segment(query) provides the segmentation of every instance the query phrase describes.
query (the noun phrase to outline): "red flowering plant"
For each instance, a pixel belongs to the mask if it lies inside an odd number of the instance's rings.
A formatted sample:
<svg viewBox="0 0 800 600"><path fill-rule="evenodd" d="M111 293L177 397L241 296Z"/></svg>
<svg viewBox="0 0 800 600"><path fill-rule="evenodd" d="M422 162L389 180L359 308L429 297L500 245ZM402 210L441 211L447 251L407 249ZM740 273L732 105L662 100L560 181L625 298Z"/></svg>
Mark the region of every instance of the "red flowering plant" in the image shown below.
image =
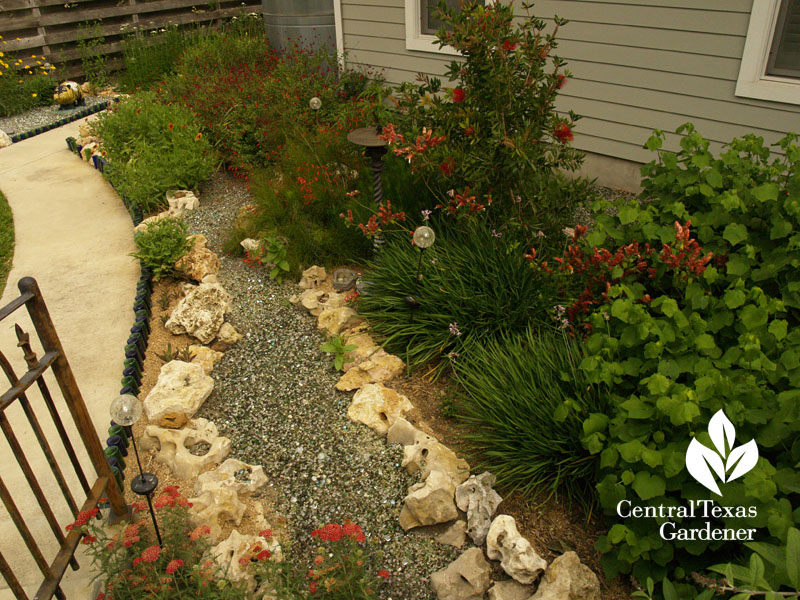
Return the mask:
<svg viewBox="0 0 800 600"><path fill-rule="evenodd" d="M522 11L515 10L514 3L478 3L468 0L457 11L441 3L444 26L437 34L438 45L451 47L463 54L463 60L453 60L445 74L454 85L445 89L439 79L420 74L416 83L406 83L397 88L394 99L398 112L385 118L393 121L383 127L383 134L394 153L407 159L412 169L423 176L428 187L437 191L440 208L455 216L490 213L494 227L511 222L533 232L546 228L569 211L560 192L559 170L573 171L582 164L583 155L570 146L574 123L580 117L571 111L565 115L556 114L554 101L571 74L564 69L565 61L551 54L557 46L556 33L566 21L555 17L555 27L548 33L546 22L529 14L527 5Z"/></svg>
<svg viewBox="0 0 800 600"><path fill-rule="evenodd" d="M206 557L211 543L206 539L211 530L206 525L197 526L191 521L188 511L190 504L179 492L177 486L167 486L153 501L164 545L159 544L153 531L146 501L136 502L133 506L133 520L112 531L93 519L98 515L97 509L80 513L74 522L66 526L66 530L80 529L83 534L82 543L92 560L98 579L105 581L105 591L98 596L98 600L122 600L192 598L216 599L231 598L245 598L246 591L244 587L224 580L224 573Z"/></svg>

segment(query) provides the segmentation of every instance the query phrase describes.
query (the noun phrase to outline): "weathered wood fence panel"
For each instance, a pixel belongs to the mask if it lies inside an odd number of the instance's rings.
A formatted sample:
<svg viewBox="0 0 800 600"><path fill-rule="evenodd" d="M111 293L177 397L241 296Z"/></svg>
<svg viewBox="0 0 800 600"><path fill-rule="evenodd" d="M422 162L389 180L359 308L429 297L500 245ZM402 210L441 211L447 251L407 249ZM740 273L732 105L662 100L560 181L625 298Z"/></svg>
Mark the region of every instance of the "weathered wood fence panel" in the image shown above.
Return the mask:
<svg viewBox="0 0 800 600"><path fill-rule="evenodd" d="M123 38L134 30L146 31L164 28L171 25L184 26L209 25L231 17L261 11L261 0L212 0L205 2L194 0L0 0L0 34L7 43L2 49L20 56L44 55L47 61L57 66L59 77L80 78L83 74L80 61L81 55L79 40L103 37L103 43L92 50L105 54L110 68L120 68ZM98 22L100 27L87 27Z"/></svg>

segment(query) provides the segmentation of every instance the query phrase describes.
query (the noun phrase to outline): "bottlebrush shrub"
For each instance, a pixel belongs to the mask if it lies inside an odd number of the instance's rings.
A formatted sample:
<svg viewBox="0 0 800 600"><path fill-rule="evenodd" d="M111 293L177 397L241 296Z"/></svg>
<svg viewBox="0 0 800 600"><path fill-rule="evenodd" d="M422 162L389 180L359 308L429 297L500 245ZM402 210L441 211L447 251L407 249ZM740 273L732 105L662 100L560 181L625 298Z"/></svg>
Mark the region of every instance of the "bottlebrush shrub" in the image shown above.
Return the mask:
<svg viewBox="0 0 800 600"><path fill-rule="evenodd" d="M93 131L101 140L109 164L104 174L121 195L126 196L132 205L140 207L145 214L165 208L167 203L165 195L169 189L195 189L214 172L216 164L210 145L189 111L178 106L158 103L152 93L141 93L119 104L115 111L103 113L98 121L93 123Z"/></svg>
<svg viewBox="0 0 800 600"><path fill-rule="evenodd" d="M518 224L536 224L534 231L543 228L571 211L560 195L554 175L559 170L573 171L582 164L583 155L568 144L573 139L572 126L580 117L571 111L565 117L556 113L554 105L559 90L571 74L563 68L566 62L550 53L557 47L556 32L566 21L556 17L554 31L545 33L546 21L530 16L528 3L523 5L526 14L515 16L513 3L497 2L486 6L471 1L464 3L458 12L444 6L443 20L448 25L436 34L440 46L450 45L464 56L463 60L453 60L446 74L458 86L453 89L442 88L440 79L421 76L421 83L406 83L399 87L394 98L400 112L384 131L395 152L409 160L413 169L423 174L431 188L439 192L439 202L444 208L451 205L445 192L452 189L457 193L475 197L475 202L454 208L457 213L483 212L484 208Z"/></svg>
<svg viewBox="0 0 800 600"><path fill-rule="evenodd" d="M530 327L521 333L503 333L483 344L473 344L469 351L452 361L453 368L465 393L458 404L457 417L476 426L463 434L475 451L475 460L496 474L500 485L518 489L527 495L542 496L562 492L566 498L589 504L593 503L598 459L580 445L583 437L582 422L592 413L607 411L606 393L588 383L585 374L578 369L581 358L581 345L561 332L537 331Z"/></svg>
<svg viewBox="0 0 800 600"><path fill-rule="evenodd" d="M412 245L410 236L405 232L389 236L377 259L369 264L363 277L369 287L359 300L359 313L369 319L374 331L386 337L386 349L404 358L412 368L438 359L437 374L468 347L484 344L501 333L524 332L531 322L537 326L552 327L552 307L564 302L562 283L528 268L528 263L519 253L518 242L479 223L467 223L463 229L442 228L436 220L432 226L437 233L436 243L424 253L420 264L420 250ZM407 303L406 296L412 296L418 304L416 308ZM419 280L415 281L418 262L421 266Z"/></svg>
<svg viewBox="0 0 800 600"><path fill-rule="evenodd" d="M581 367L591 382L611 388L610 410L592 415L584 422L584 446L600 458L599 499L613 521L617 502L627 499L638 505L686 505L689 500L711 499L724 506L755 506L757 518L720 518L726 528L758 528L759 541L785 544L787 529L799 520L800 477L794 468L800 458L800 331L797 327L800 251L800 152L793 134L778 142L785 154L772 157L761 139L751 135L733 141L717 160L708 150L708 143L688 124L677 131L685 134L678 154L660 153L658 160L643 166L645 203L624 206L612 217L599 209L595 227L586 244L567 253L563 266L588 284L574 315L584 321L589 334ZM658 535L658 523L648 518L617 521L598 543L608 575L632 571L638 580L659 579L668 571L679 581L687 572L728 560L743 547L718 541L665 541ZM684 464L687 447L694 437L713 448L707 433L710 417L722 408L736 429L737 446L754 438L761 454L756 466L744 476L722 486L723 497L710 493L689 475ZM664 136L658 131L646 145L657 150ZM684 519L682 527L703 526Z"/></svg>

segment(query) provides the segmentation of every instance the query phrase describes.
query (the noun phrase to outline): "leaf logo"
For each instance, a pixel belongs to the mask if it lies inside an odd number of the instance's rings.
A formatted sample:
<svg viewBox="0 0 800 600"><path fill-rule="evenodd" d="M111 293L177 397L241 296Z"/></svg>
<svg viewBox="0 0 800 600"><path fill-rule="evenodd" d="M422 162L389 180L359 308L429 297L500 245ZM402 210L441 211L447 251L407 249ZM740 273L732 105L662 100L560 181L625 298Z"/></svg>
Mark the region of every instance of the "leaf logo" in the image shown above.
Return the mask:
<svg viewBox="0 0 800 600"><path fill-rule="evenodd" d="M711 419L709 423L709 435L716 449L709 448L694 438L691 442L687 450L685 462L688 471L698 482L711 491L721 496L721 492L716 480L717 477L723 483L729 482L742 476L751 470L757 463L759 456L758 448L754 440L735 448L735 427L720 408Z"/></svg>

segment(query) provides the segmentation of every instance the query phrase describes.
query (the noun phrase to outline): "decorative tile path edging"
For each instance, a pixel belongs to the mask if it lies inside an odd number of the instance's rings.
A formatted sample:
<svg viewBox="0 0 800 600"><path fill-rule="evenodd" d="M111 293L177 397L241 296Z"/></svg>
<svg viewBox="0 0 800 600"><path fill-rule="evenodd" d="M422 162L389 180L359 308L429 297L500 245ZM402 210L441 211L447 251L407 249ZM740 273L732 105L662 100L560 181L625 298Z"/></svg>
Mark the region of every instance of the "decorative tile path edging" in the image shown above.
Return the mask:
<svg viewBox="0 0 800 600"><path fill-rule="evenodd" d="M124 349L124 356L120 395L129 394L138 396L142 379L142 375L150 331L149 320L152 310L152 301L151 297L153 289L152 271L140 261L141 274L136 289L136 294L133 305L134 321ZM126 465L124 459L128 454L129 441L124 428L111 421L106 442L106 459L120 486L122 488ZM120 196L130 215L134 226L138 225L143 219L142 211L137 207L132 208L126 196ZM90 112L79 111L69 122L107 108L110 102L101 103L85 108ZM82 148L73 137L68 137L66 141L68 148L80 157ZM103 172L108 161L98 156L93 156L92 164L99 172ZM34 135L61 125L55 125L45 128L37 128ZM28 132L20 135L29 137Z"/></svg>
<svg viewBox="0 0 800 600"><path fill-rule="evenodd" d="M10 136L12 143L15 143L30 138L45 132L67 124L105 109L108 107L112 100L98 103L90 106L84 107L52 123L42 126L17 134ZM113 101L117 101L116 97Z"/></svg>

